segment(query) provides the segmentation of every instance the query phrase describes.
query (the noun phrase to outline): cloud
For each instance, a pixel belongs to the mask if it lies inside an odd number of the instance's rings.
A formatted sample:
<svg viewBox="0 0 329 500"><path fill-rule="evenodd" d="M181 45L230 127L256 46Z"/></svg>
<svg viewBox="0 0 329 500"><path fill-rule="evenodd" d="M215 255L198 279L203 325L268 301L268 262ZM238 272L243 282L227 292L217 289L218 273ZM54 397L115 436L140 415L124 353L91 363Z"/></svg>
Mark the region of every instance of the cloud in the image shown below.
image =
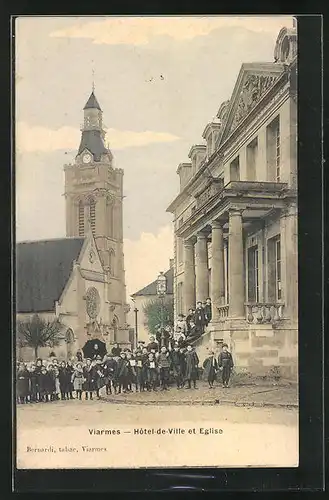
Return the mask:
<svg viewBox="0 0 329 500"><path fill-rule="evenodd" d="M160 228L156 234L142 232L138 240L124 239L124 246L125 263L126 275L127 297L129 301L130 295L152 282L156 279L160 271L166 271L169 267L169 259L173 257L173 230L170 224Z"/></svg>
<svg viewBox="0 0 329 500"><path fill-rule="evenodd" d="M121 44L144 45L148 43L153 36L168 36L179 41L192 39L198 36L206 36L215 29L229 27L242 27L259 32L278 32L284 26L292 26L292 17L274 16L257 17L247 16L216 16L198 17L113 17L86 23L83 17L74 25L50 33L50 37L81 38L91 39L94 44L109 44L116 45Z"/></svg>
<svg viewBox="0 0 329 500"><path fill-rule="evenodd" d="M75 150L80 140L81 132L74 127L64 126L56 130L40 126L31 126L25 122L18 122L16 130L16 143L18 152L50 152L64 149ZM107 141L109 141L110 147L114 149L122 149L136 146L144 146L153 143L165 143L179 140L179 137L169 133L148 131L138 132L126 130L119 130L111 128L107 130Z"/></svg>

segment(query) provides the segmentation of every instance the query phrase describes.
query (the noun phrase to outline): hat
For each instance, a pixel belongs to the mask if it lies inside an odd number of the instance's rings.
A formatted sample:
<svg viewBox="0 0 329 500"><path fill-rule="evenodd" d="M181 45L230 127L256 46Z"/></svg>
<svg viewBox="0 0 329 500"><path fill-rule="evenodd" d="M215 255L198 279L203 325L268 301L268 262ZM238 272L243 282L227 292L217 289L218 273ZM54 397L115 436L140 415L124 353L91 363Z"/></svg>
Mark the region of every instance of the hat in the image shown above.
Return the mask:
<svg viewBox="0 0 329 500"><path fill-rule="evenodd" d="M225 342L224 344L223 342L222 347L227 347L228 349L228 346Z"/></svg>

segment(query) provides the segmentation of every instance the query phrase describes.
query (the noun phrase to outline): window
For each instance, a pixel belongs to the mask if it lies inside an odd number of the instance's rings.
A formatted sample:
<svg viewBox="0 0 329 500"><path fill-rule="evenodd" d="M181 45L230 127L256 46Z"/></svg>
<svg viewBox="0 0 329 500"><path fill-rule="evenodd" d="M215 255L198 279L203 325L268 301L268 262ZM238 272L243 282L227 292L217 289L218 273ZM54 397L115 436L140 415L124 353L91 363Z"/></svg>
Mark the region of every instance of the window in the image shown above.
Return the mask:
<svg viewBox="0 0 329 500"><path fill-rule="evenodd" d="M275 129L275 152L276 158L275 162L276 168L276 182L280 182L280 136L280 132L279 125L278 123Z"/></svg>
<svg viewBox="0 0 329 500"><path fill-rule="evenodd" d="M276 298L279 302L280 301L282 297L281 278L281 246L280 239L279 237L276 241L276 275L275 279L276 283Z"/></svg>
<svg viewBox="0 0 329 500"><path fill-rule="evenodd" d="M78 215L78 222L79 236L84 236L84 206L82 201L79 202Z"/></svg>
<svg viewBox="0 0 329 500"><path fill-rule="evenodd" d="M95 201L92 199L90 202L89 209L89 213L91 229L93 234L95 234L96 225L95 214Z"/></svg>
<svg viewBox="0 0 329 500"><path fill-rule="evenodd" d="M239 155L237 158L230 163L230 181L239 181L240 179Z"/></svg>
<svg viewBox="0 0 329 500"><path fill-rule="evenodd" d="M178 264L181 264L183 261L183 251L184 253L183 239L178 237L177 240L177 258Z"/></svg>
<svg viewBox="0 0 329 500"><path fill-rule="evenodd" d="M180 281L177 285L177 314L181 314L184 312L183 303L183 283L181 282Z"/></svg>
<svg viewBox="0 0 329 500"><path fill-rule="evenodd" d="M281 265L281 247L280 236L277 236L268 240L268 300L275 302L282 300L282 288Z"/></svg>
<svg viewBox="0 0 329 500"><path fill-rule="evenodd" d="M248 249L248 302L259 302L259 255L258 246L253 246Z"/></svg>
<svg viewBox="0 0 329 500"><path fill-rule="evenodd" d="M258 140L256 137L247 147L247 180L250 181L255 181L256 179L256 165L258 150Z"/></svg>
<svg viewBox="0 0 329 500"><path fill-rule="evenodd" d="M281 182L281 155L280 132L280 120L278 115L267 127L266 136L267 146L266 150L267 158L267 177L268 181L275 182Z"/></svg>

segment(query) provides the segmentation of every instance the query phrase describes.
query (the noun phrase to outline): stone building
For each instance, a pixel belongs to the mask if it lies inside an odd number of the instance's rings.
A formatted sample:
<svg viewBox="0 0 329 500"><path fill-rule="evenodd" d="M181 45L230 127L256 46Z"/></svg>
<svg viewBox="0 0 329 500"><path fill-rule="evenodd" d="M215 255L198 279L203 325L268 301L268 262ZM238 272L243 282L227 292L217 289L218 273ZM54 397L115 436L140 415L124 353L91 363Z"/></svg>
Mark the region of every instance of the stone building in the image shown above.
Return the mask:
<svg viewBox="0 0 329 500"><path fill-rule="evenodd" d="M128 344L129 340L127 317L129 310L126 300L125 273L124 269L122 208L123 198L123 169L113 168L113 157L111 151L104 145L105 133L102 123L102 111L93 91L84 108L84 120L80 144L74 164L65 165L66 238L44 241L26 242L18 243L16 255L17 265L16 279L17 283L16 302L18 318L23 319L36 313L48 319L59 318L65 326L63 333L63 344L54 350L62 356L68 355L82 347L89 338L100 338L108 344L117 341L122 344ZM32 354L27 348L24 355ZM42 349L45 354L50 349Z"/></svg>
<svg viewBox="0 0 329 500"><path fill-rule="evenodd" d="M284 376L295 376L297 372L298 295L297 228L297 93L296 85L297 39L296 29L282 28L277 38L273 62L242 64L231 98L220 106L216 119L205 127L203 134L205 144L192 146L189 154L190 162L180 164L177 170L180 180L180 192L167 210L174 214L175 248L175 269L174 288L176 313L187 311L198 300L203 300L210 296L213 304L213 321L196 346L202 358L208 347L227 342L232 350L237 369L265 374L272 369L279 369Z"/></svg>
<svg viewBox="0 0 329 500"><path fill-rule="evenodd" d="M156 280L141 289L136 292L131 296L134 302L134 307L138 309L137 318L137 322L138 340L148 343L150 335L150 333L147 328L147 319L144 313L144 307L149 303L158 298L157 291L157 280ZM164 274L166 278L166 297L173 297L174 264L174 260L170 258L170 267ZM131 310L131 316L130 323L131 325L135 324L135 319L132 318L133 310Z"/></svg>

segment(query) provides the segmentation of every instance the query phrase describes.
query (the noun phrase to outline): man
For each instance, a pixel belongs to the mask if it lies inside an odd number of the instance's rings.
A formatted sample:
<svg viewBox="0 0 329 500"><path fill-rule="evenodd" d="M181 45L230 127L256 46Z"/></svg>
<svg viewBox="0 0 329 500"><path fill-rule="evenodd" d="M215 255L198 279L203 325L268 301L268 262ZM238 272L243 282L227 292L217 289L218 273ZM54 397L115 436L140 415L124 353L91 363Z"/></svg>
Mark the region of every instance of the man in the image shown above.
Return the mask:
<svg viewBox="0 0 329 500"><path fill-rule="evenodd" d="M218 367L223 370L222 371L222 380L223 386L224 388L228 388L229 381L232 370L234 365L232 356L230 352L228 350L228 346L225 342L222 346L222 351L219 355L218 362Z"/></svg>
<svg viewBox="0 0 329 500"><path fill-rule="evenodd" d="M204 329L206 324L205 314L204 310L202 306L202 302L200 301L197 302L197 307L195 311L195 324L196 328L200 335L202 335L204 333Z"/></svg>
<svg viewBox="0 0 329 500"><path fill-rule="evenodd" d="M193 320L191 320L190 324L190 328L189 335L186 339L187 342L190 342L197 339L200 335L200 333L195 324Z"/></svg>
<svg viewBox="0 0 329 500"><path fill-rule="evenodd" d="M121 352L121 348L119 346L117 342L115 342L113 347L111 351L112 356L115 357L119 357Z"/></svg>
<svg viewBox="0 0 329 500"><path fill-rule="evenodd" d="M211 299L208 297L204 306L204 309L206 324L207 327L212 318L212 306Z"/></svg>
<svg viewBox="0 0 329 500"><path fill-rule="evenodd" d="M195 322L195 310L192 308L190 308L188 312L188 314L186 318L187 334L188 337L190 330L190 323L193 319L194 324Z"/></svg>
<svg viewBox="0 0 329 500"><path fill-rule="evenodd" d="M188 345L187 346L187 350L185 354L185 380L186 380L188 384L187 389L191 389L191 381L193 381L193 385L194 389L197 389L196 385L196 381L198 377L198 368L199 360L197 355L195 351L190 344Z"/></svg>
<svg viewBox="0 0 329 500"><path fill-rule="evenodd" d="M159 350L159 344L156 340L154 336L152 336L154 335L150 336L150 341L148 345L147 346L147 350L149 353L152 349L156 349L154 350L157 351Z"/></svg>

